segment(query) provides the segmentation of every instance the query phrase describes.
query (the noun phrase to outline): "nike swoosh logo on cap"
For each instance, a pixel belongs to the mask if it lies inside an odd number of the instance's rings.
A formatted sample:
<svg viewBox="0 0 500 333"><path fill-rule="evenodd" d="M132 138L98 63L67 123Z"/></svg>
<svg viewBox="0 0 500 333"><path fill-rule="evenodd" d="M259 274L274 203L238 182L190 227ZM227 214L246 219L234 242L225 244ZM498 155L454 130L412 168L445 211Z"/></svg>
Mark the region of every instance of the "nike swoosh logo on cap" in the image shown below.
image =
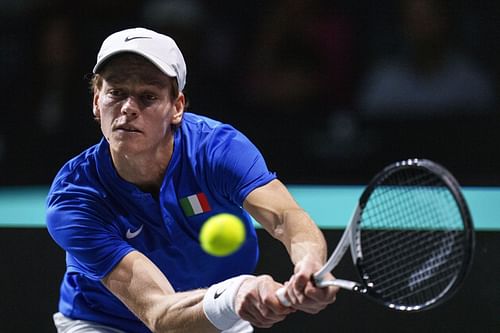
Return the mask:
<svg viewBox="0 0 500 333"><path fill-rule="evenodd" d="M126 237L127 239L131 239L136 237L140 234L142 230L144 225L141 225L136 231L132 232L130 228L128 229L126 233Z"/></svg>
<svg viewBox="0 0 500 333"><path fill-rule="evenodd" d="M152 39L152 37L143 36L139 36L133 37L127 36L124 41L126 42L136 39Z"/></svg>

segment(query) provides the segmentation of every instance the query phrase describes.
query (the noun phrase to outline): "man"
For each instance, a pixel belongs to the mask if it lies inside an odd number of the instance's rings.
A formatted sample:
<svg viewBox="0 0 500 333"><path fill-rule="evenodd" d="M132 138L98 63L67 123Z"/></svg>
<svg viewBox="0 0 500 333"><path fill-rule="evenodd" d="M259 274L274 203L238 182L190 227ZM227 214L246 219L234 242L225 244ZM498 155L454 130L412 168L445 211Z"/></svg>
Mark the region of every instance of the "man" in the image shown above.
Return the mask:
<svg viewBox="0 0 500 333"><path fill-rule="evenodd" d="M143 28L124 30L111 35L103 43L97 59L92 80L94 115L103 133L103 140L65 164L56 177L48 194L47 225L51 236L67 253L67 269L62 283L59 310L54 319L59 332L252 332L252 326L269 327L297 309L314 314L335 300L336 288L318 289L310 281L310 275L321 266L326 257L326 245L321 233L308 216L295 202L283 184L268 170L260 153L248 139L232 127L204 117L184 112L186 101L182 92L186 81L186 68L182 54L171 38ZM249 213L272 235L285 245L295 266L293 275L285 288L291 307L282 306L275 294L282 285L268 276L252 276L258 257L257 239ZM238 215L245 223L248 235L242 247L234 254L220 258L204 254L198 242L198 232L206 219L222 211ZM197 209L183 210L181 202L187 198Z"/></svg>

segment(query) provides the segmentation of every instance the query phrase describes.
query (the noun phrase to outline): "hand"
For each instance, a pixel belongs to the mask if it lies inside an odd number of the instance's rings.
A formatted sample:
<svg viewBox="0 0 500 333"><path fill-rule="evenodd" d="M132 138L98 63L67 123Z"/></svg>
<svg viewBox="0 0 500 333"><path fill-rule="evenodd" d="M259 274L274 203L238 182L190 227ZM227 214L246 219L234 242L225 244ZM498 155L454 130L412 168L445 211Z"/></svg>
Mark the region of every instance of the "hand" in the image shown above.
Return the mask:
<svg viewBox="0 0 500 333"><path fill-rule="evenodd" d="M313 314L317 313L335 301L337 292L340 291L338 287L332 286L325 288L317 288L314 284L311 278L315 272L321 268L321 263L311 256L306 256L296 264L293 275L286 285L286 296L290 302L292 308L303 311L307 313Z"/></svg>
<svg viewBox="0 0 500 333"><path fill-rule="evenodd" d="M263 275L253 278L246 279L239 288L235 301L235 306L236 312L241 318L250 322L253 326L261 328L269 328L274 324L283 320L289 314L296 311L295 309L283 306L276 296L276 291L284 285L276 282L268 275Z"/></svg>

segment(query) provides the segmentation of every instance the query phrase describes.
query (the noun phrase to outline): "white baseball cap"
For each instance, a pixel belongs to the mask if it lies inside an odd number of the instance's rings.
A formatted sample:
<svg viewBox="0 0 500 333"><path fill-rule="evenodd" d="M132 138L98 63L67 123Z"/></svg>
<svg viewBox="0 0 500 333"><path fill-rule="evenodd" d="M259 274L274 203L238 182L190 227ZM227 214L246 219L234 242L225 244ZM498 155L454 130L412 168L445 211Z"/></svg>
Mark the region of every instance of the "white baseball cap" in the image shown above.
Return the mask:
<svg viewBox="0 0 500 333"><path fill-rule="evenodd" d="M111 57L117 54L125 52L130 52L138 54L149 60L168 76L176 78L180 92L185 88L187 69L182 53L173 39L167 36L145 28L133 28L120 31L112 34L105 39L97 56L97 62L93 69L93 73L97 72L102 64Z"/></svg>

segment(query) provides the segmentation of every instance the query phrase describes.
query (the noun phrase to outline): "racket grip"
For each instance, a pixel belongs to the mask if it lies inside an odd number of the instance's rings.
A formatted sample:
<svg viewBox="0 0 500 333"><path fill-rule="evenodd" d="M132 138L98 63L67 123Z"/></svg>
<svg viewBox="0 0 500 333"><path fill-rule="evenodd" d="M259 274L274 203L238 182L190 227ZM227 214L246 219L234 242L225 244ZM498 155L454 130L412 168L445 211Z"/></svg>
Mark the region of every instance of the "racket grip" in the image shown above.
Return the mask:
<svg viewBox="0 0 500 333"><path fill-rule="evenodd" d="M291 304L288 299L287 300L285 293L286 295L286 289L283 287L276 291L276 295L282 305L286 307L290 307L291 305Z"/></svg>

